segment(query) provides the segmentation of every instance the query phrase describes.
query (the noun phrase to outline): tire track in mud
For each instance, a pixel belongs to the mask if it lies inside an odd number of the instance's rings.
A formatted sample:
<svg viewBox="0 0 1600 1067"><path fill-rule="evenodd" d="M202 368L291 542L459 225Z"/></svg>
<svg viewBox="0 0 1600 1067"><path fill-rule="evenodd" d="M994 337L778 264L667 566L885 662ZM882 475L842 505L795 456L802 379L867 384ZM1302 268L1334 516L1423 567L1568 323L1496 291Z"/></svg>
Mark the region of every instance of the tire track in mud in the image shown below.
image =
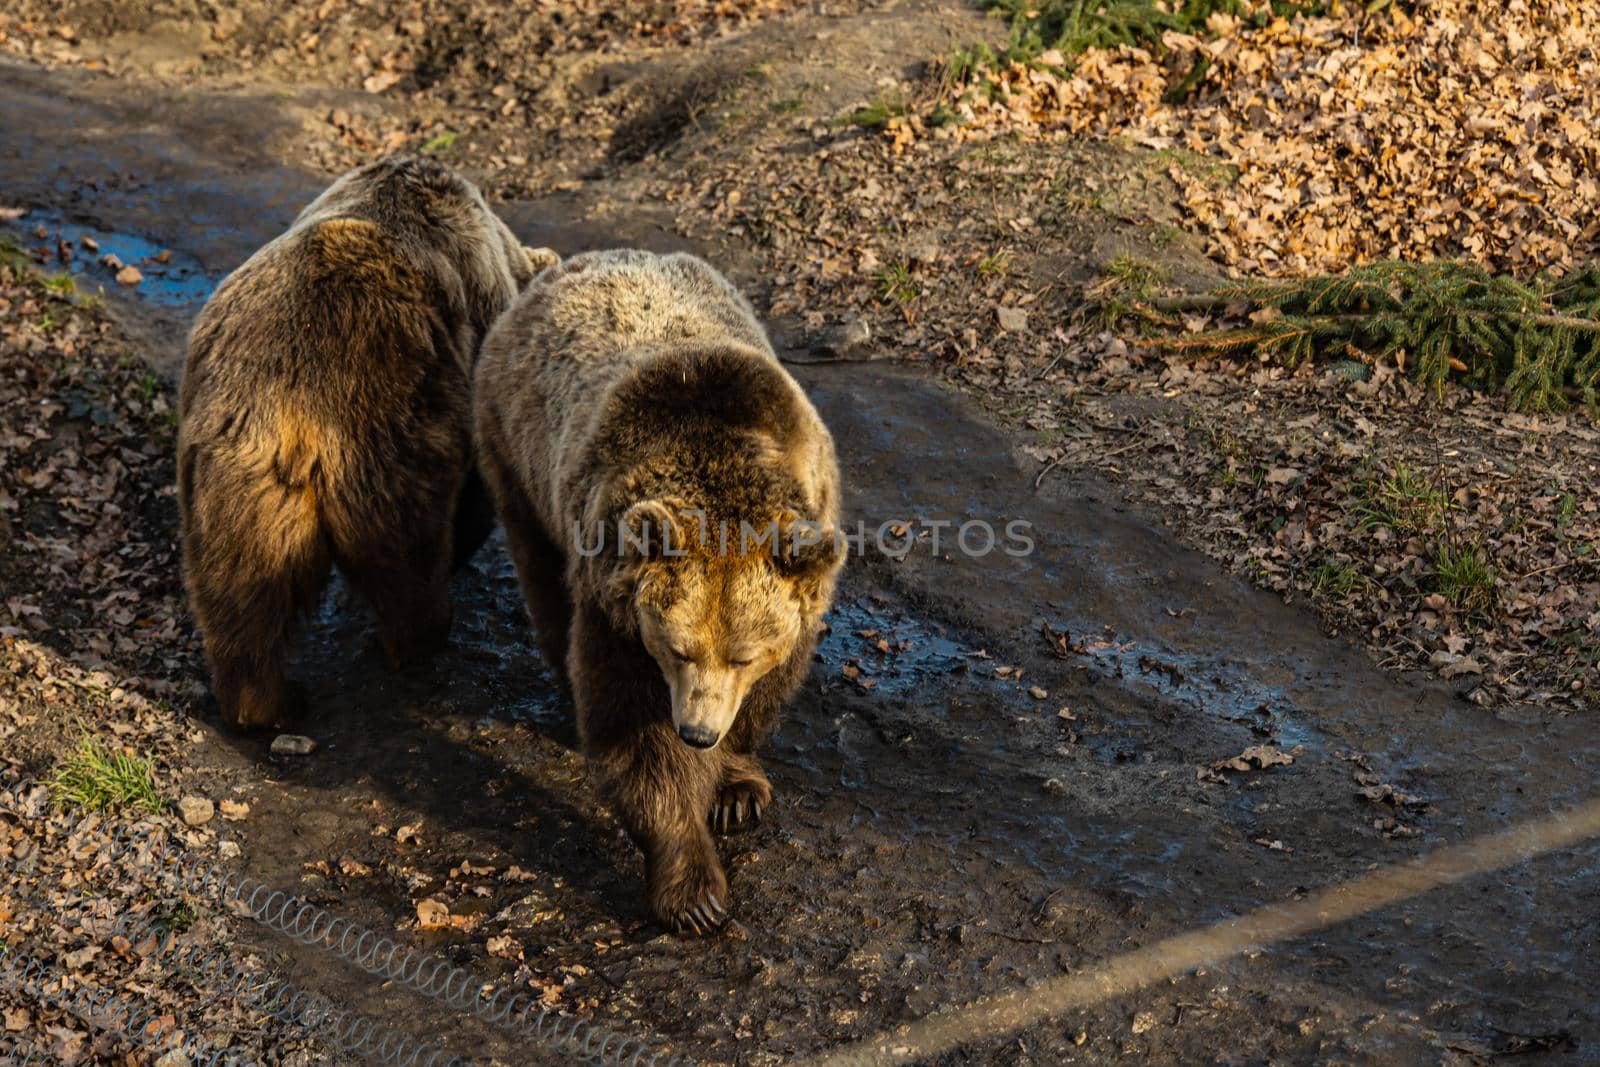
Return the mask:
<svg viewBox="0 0 1600 1067"><path fill-rule="evenodd" d="M441 660L399 677L382 669L364 619L335 588L297 659L314 699L318 754L300 761L271 757L262 741L217 734L200 758L249 794L255 814L239 834L249 872L381 928L411 921L418 892L448 892L468 924L458 933L407 931L419 944L499 978L517 974L517 962L484 953L488 936L511 938L524 968L601 1021L640 1023L707 1061L774 1063L908 1022L936 1008L1090 966L1134 947L1585 799L1600 784L1600 746L1585 723L1528 710L1492 717L1432 681L1386 677L1354 645L1322 637L1312 617L1240 582L1123 507L1110 486L1059 477L1035 493L1006 439L954 395L916 375L871 363L795 367L836 436L849 490L847 513L867 524L974 519L1031 523L1033 554L969 556L920 543L901 561L871 555L851 560L816 671L766 754L779 801L765 826L727 842L739 928L709 943L662 937L641 912L636 855L584 785L569 716L530 643L502 546L493 541L457 583L457 637ZM1592 887L1600 850L1592 843L1512 869L1493 887L1458 885L954 1056L954 1062L1091 1062L1134 1054L1152 1062L1339 1058L1398 1065L1494 1052L1503 1035L1569 1034L1547 1062L1582 1062L1600 1047L1600 938ZM263 100L242 120L240 99L123 99L89 82L0 65L3 201L30 211L9 225L24 245L140 242L171 251L182 286L107 292L166 375L177 367L192 296L280 230L323 181L270 164L266 147L288 124ZM329 991L367 1014L403 1013L470 1055L524 1063L525 1051L276 945L295 981ZM680 244L654 214L608 228L536 203L505 208L523 238L568 253L606 243ZM1277 769L1204 771L1256 744L1293 755ZM700 250L757 286L735 248ZM376 874L343 874L339 856Z"/></svg>

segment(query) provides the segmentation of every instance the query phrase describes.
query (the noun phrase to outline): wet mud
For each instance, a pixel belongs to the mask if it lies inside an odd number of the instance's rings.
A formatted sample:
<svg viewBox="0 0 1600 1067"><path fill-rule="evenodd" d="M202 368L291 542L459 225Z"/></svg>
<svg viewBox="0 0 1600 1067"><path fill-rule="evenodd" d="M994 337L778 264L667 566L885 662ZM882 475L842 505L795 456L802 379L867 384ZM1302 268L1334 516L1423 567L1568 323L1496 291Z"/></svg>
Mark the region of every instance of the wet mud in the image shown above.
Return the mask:
<svg viewBox="0 0 1600 1067"><path fill-rule="evenodd" d="M848 488L846 514L865 528L924 530L900 559L870 550L851 559L812 675L764 756L778 797L762 826L724 840L737 923L712 940L669 937L643 911L639 858L586 784L568 708L534 649L502 543L494 538L457 580L457 630L446 654L399 676L384 668L365 615L337 582L296 657L313 708L302 728L320 744L313 756L288 759L206 721L217 790L248 797L253 815L235 828L248 872L359 922L394 931L492 979L533 975L555 1004L660 1037L697 1060L784 1063L1022 982L1083 970L1137 946L1578 802L1600 783L1600 746L1591 723L1526 709L1490 715L1435 681L1386 676L1355 645L1323 636L1312 615L1223 573L1090 476L1052 477L1039 491L1009 439L941 385L895 367L863 363L795 367L836 437ZM1010 1035L977 1038L949 1063L1480 1063L1523 1051L1527 1062L1575 1064L1600 1060L1600 843L1591 842ZM173 274L109 296L150 342L152 365L173 376L184 325L208 285L281 229L324 180L272 166L260 146L282 120L262 102L258 141L209 117L227 102L109 101L90 83L0 66L0 201L29 212L9 224L24 243L80 246L83 233L128 261L170 249ZM257 943L294 981L394 1018L463 1054L513 1063L540 1059L496 1034L263 933ZM504 209L521 237L566 253L603 244L678 244L659 216L605 226L543 203ZM1026 523L1032 552L968 554L949 536L933 551L931 523ZM415 901L431 895L448 902L458 930L414 930ZM1219 765L1255 745L1288 753L1290 764L1244 771ZM702 249L759 292L737 249Z"/></svg>

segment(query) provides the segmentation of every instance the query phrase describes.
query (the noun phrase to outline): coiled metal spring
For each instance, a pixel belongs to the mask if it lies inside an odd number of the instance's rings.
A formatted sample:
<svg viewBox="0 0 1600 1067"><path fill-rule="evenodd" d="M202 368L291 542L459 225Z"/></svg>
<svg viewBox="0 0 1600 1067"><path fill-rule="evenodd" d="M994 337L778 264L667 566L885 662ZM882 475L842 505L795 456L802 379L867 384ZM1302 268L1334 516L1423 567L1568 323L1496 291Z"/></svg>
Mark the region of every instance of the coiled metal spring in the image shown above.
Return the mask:
<svg viewBox="0 0 1600 1067"><path fill-rule="evenodd" d="M644 1040L543 1006L527 993L513 993L502 986L491 987L465 969L374 932L252 878L228 872L212 860L175 846L150 827L122 826L115 829L104 861L134 864L164 872L179 885L297 941L336 956L381 979L404 985L430 998L545 1047L582 1061L612 1067L693 1067L692 1059L655 1049ZM278 982L284 1012L295 1006L289 1015L267 1008L270 998L252 1005L299 1026L307 1016L335 1022L332 1043L403 1067L436 1067L453 1062L430 1050L388 1044L395 1032L367 1018L340 1011L324 998L312 1007L313 994L296 993ZM185 965L226 979L225 956L219 962L207 957ZM13 804L2 808L20 820L29 821Z"/></svg>
<svg viewBox="0 0 1600 1067"><path fill-rule="evenodd" d="M252 971L223 951L208 951L197 945L177 947L178 935L155 917L141 922L126 912L109 923L78 915L77 926L98 941L115 946L119 942L142 957L158 959L167 972L183 975L191 985L206 989L212 999L228 999L242 1007L274 1017L304 1036L316 1037L334 1051L355 1053L393 1067L471 1067L471 1062L427 1046L373 1018L346 1011L325 996ZM175 1026L153 1012L139 1012L106 993L68 997L44 995L52 985L65 989L69 981L44 982L45 977L65 978L46 962L11 950L0 950L0 988L12 988L67 1012L103 1030L109 1030L132 1044L161 1052L182 1051L193 1064L238 1064L255 1062L248 1054L229 1049L204 1057L194 1041L173 1041ZM15 899L47 913L60 910L40 892L18 886ZM39 847L31 842L32 852L17 856L20 874L29 875L37 868ZM117 1003L117 1010L104 1010L107 1003ZM152 1030L151 1023L159 1019L163 1022Z"/></svg>
<svg viewBox="0 0 1600 1067"><path fill-rule="evenodd" d="M0 988L19 992L97 1027L115 1033L132 1045L164 1052L177 1051L183 1053L192 1065L208 1067L228 1067L251 1062L232 1049L221 1049L204 1056L202 1048L191 1041L178 1040L174 1031L175 1026L156 1012L140 1009L108 991L84 984L74 985L63 980L64 975L45 962L6 946L0 946ZM23 1063L36 1062L36 1052L30 1051ZM9 1058L5 1062L19 1062Z"/></svg>

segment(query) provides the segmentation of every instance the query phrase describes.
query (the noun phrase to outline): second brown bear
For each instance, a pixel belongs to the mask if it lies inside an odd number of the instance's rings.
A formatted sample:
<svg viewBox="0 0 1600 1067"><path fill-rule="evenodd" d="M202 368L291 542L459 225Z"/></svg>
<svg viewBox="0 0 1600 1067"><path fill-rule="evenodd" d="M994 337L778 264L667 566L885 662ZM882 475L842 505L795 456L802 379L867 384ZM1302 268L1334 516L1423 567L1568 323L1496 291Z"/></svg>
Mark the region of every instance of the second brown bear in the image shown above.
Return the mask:
<svg viewBox="0 0 1600 1067"><path fill-rule="evenodd" d="M840 482L831 437L808 399L779 363L748 302L714 269L693 256L616 251L577 256L540 274L487 337L476 377L475 424L480 464L501 518L545 658L569 679L583 746L606 798L645 857L648 904L658 917L679 930L708 931L726 919L729 889L710 831L754 821L771 801L771 787L753 753L807 672L843 555L836 536Z"/></svg>
<svg viewBox="0 0 1600 1067"><path fill-rule="evenodd" d="M182 385L178 471L185 579L222 712L234 726L257 727L280 724L291 710L283 665L297 617L314 608L334 563L375 611L382 645L396 664L430 651L443 641L450 619L448 580L453 556L464 557L487 535L493 519L486 500L476 509L466 488L475 480L470 431L472 368L482 336L540 263L489 209L478 189L440 164L399 157L364 166L342 177L302 212L288 232L269 243L223 281L194 326Z"/></svg>

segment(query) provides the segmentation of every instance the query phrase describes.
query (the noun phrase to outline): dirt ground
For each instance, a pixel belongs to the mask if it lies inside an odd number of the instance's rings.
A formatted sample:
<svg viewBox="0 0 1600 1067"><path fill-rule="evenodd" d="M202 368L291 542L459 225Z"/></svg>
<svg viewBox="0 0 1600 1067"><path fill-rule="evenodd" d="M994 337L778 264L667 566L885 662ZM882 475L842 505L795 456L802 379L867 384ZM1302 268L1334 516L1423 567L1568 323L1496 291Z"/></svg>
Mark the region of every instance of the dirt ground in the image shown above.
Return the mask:
<svg viewBox="0 0 1600 1067"><path fill-rule="evenodd" d="M1167 161L1132 145L996 143L952 155L937 186L897 182L893 152L837 117L925 73L927 59L1004 30L958 3L661 5L626 23L599 4L549 5L513 20L501 5L78 3L12 6L1 43L27 60L0 65L0 202L12 240L104 304L20 283L0 295L6 412L0 481L0 686L7 776L37 779L77 740L76 722L154 757L162 794L245 806L191 829L169 812L149 819L256 878L564 1009L714 1063L787 1063L978 997L1062 973L1586 798L1600 768L1587 702L1597 666L1580 656L1535 669L1535 650L1492 677L1503 644L1411 610L1389 625L1417 647L1390 656L1382 594L1305 597L1315 581L1269 551L1290 521L1315 526L1316 487L1352 477L1353 450L1467 451L1457 467L1554 511L1573 494L1574 545L1593 535L1594 425L1579 415L1522 426L1477 401L1439 407L1390 380L1361 396L1325 376L1183 372L1140 360L1085 315L1083 293L1118 256L1153 260L1183 283L1219 278L1173 207ZM751 291L838 441L852 515L866 523L1025 519L1037 544L1026 558L930 550L851 560L813 675L765 755L778 801L757 831L725 840L738 922L709 941L670 937L643 912L638 857L586 784L569 715L532 646L503 546L495 539L457 581L458 629L446 655L403 676L383 669L367 620L336 585L295 664L313 696L311 756L281 756L215 720L176 582L169 415L185 325L215 281L278 231L334 171L378 152L425 146L483 181L523 240L567 253L616 243L701 250ZM950 1054L945 1063L1374 1063L1592 1062L1600 1048L1598 846L1592 842ZM295 983L479 1062L544 1062L526 1043L188 899L204 918L194 932ZM105 951L84 966L97 983L150 996L201 1036L223 1030L265 1062L333 1062L342 1056L260 1015L222 1016L213 996ZM6 1040L69 1062L147 1061L38 1000L0 992ZM44 915L0 937L43 952L79 949L86 935ZM1581 571L1572 598L1530 606L1531 630L1593 612L1595 574ZM883 264L902 264L917 300L886 299L875 281ZM109 250L147 273L136 290L118 286L97 256ZM1225 765L1255 745L1290 758L1267 769ZM134 883L116 893L149 907L169 892ZM1302 441L1282 443L1279 424L1311 416ZM418 904L447 909L442 927L420 929ZM995 309L1024 310L1032 329L1006 330ZM870 231L869 263L842 233ZM969 248L1008 266L979 273Z"/></svg>

